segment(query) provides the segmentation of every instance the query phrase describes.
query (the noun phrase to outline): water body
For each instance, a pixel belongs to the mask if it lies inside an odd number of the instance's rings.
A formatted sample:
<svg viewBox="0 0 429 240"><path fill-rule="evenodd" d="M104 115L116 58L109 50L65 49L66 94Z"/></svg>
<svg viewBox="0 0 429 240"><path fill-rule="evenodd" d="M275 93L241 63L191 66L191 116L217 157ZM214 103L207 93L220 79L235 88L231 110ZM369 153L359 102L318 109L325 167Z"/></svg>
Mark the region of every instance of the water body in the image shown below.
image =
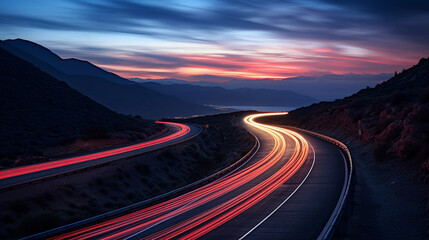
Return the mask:
<svg viewBox="0 0 429 240"><path fill-rule="evenodd" d="M292 107L272 106L228 106L214 105L210 105L215 108L222 109L229 111L229 110L233 111L238 110L253 110L263 112L278 112L291 111L297 108L296 107Z"/></svg>

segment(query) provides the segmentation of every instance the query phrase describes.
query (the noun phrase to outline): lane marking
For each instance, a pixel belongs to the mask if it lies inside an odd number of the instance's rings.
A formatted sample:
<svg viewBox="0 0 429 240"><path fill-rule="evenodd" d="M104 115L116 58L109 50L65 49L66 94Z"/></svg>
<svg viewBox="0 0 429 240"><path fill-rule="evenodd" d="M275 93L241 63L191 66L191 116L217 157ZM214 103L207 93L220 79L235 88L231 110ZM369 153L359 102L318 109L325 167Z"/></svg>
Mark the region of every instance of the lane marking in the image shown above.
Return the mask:
<svg viewBox="0 0 429 240"><path fill-rule="evenodd" d="M311 173L314 166L316 157L315 156L315 152L313 147L311 143L309 142L308 142L313 152L313 160L312 165L309 171L303 180L293 192L279 205L269 214L262 220L245 234L241 237L238 239L240 240L244 239L247 236L257 228L264 222L269 218L279 209L292 197L303 184Z"/></svg>
<svg viewBox="0 0 429 240"><path fill-rule="evenodd" d="M271 131L275 132L279 130L271 127L269 127L273 129ZM303 140L305 141L304 138ZM188 203L187 205L189 205ZM283 113L282 112L282 114L283 114ZM261 130L262 130L262 129L261 128ZM249 159L248 158L248 160L249 160ZM246 162L247 162L247 161L246 160Z"/></svg>
<svg viewBox="0 0 429 240"><path fill-rule="evenodd" d="M198 189L206 186L207 185L215 183L239 170L251 160L253 159L253 158L259 150L260 148L260 142L257 136L254 134L250 132L255 138L257 142L257 148L255 152L250 156L248 160L247 160L242 164L238 167L224 176L212 182L210 182L194 190L187 193L191 193L198 190ZM159 222L144 229L140 230L140 231L125 238L122 240L128 240L152 228L169 220L177 216L172 216ZM204 197L205 196L201 196L175 210L176 211L182 209L200 199Z"/></svg>
<svg viewBox="0 0 429 240"><path fill-rule="evenodd" d="M177 236L209 219L216 219L208 226L202 227L183 237L183 239L194 239L200 237L210 231L228 221L256 203L266 196L262 193L254 194L258 191L264 190L261 188L268 188L264 192L268 194L275 190L277 187L268 189L270 181L276 186L279 182L283 183L290 177L288 177L283 181L279 177L281 172L291 167L287 164L265 181L246 192L212 209L171 227L163 231L158 234L154 234L144 239L163 238L172 238ZM278 139L282 142L281 149L275 148L275 152L280 155L275 156L276 160L280 156L284 156L285 146L284 137L278 134L283 133L293 138L298 146L295 148L293 160L303 162L307 159L308 147L307 141L298 134L291 131L286 131L286 129L279 129L260 124L257 125L265 126L265 131L272 129ZM223 218L216 217L221 213L225 212L228 211ZM299 139L304 144L302 147L299 143ZM254 122L250 120L247 122L251 123ZM233 207L235 211L230 211ZM291 173L291 174L295 173L295 170ZM242 204L241 208L238 204ZM304 150L301 151L301 146ZM249 200L243 201L248 198Z"/></svg>
<svg viewBox="0 0 429 240"><path fill-rule="evenodd" d="M335 208L330 217L327 223L323 229L322 230L317 239L317 240L326 239L327 239L328 235L332 229L333 225L332 224L336 219L338 217L339 211L338 211L342 206L341 202L342 203L345 198L345 197L342 198L341 196L346 196L344 195L347 189L348 177L348 173L347 161L345 157L345 156L341 150L337 149L340 153L343 158L344 162L345 171L344 182L342 190L339 198Z"/></svg>

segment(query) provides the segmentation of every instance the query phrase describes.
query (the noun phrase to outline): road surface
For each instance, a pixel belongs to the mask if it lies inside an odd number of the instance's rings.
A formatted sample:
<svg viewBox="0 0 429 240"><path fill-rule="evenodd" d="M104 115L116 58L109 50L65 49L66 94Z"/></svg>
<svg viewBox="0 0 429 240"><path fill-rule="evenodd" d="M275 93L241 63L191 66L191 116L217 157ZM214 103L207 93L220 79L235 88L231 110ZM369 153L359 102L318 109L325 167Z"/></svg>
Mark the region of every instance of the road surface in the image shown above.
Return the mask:
<svg viewBox="0 0 429 240"><path fill-rule="evenodd" d="M237 171L188 193L143 209L56 236L52 239L168 239L172 238L186 239L316 239L322 231L334 211L343 187L345 176L345 161L341 152L333 145L316 138L278 127L255 123L256 118L268 114L255 114L245 118L246 123L262 144L256 154L243 166Z"/></svg>
<svg viewBox="0 0 429 240"><path fill-rule="evenodd" d="M166 125L170 131L166 134L150 140L140 143L122 147L65 159L36 164L15 168L0 171L0 189L2 189L26 183L83 169L101 164L136 155L141 154L162 148L174 144L184 141L198 135L201 129L195 126L168 122L159 122Z"/></svg>

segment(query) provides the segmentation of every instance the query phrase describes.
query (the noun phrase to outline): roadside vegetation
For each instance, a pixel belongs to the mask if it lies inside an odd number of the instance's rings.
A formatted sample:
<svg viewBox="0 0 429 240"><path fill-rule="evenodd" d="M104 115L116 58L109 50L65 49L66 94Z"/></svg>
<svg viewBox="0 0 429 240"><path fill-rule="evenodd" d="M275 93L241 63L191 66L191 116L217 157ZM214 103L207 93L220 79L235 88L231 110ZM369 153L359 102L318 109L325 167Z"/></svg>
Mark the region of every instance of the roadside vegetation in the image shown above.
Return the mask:
<svg viewBox="0 0 429 240"><path fill-rule="evenodd" d="M255 143L253 137L245 130L236 124L245 112L212 116L207 118L187 119L188 122L199 122L203 129L202 133L189 141L147 154L121 160L89 170L5 191L0 193L0 239L8 239L21 237L86 218L138 202L172 190L203 178L228 166L239 159L252 149Z"/></svg>

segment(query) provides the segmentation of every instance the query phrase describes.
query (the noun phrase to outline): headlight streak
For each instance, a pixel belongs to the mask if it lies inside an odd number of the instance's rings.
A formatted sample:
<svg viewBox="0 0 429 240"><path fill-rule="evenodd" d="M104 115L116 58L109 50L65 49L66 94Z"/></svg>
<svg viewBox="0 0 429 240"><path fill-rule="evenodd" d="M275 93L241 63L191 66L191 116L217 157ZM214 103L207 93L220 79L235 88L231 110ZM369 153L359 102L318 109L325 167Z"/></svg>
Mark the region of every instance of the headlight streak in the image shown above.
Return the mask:
<svg viewBox="0 0 429 240"><path fill-rule="evenodd" d="M208 184L195 190L164 202L109 220L55 237L55 239L85 239L95 237L107 239L127 238L144 232L154 226L202 205L228 193L242 186L263 173L280 161L286 150L286 142L283 134L291 138L295 143L295 148L290 160L275 173L262 182L243 193L206 211L146 237L146 239L169 238L177 237L191 239L200 237L238 215L253 206L271 193L295 174L305 161L308 153L308 144L302 136L292 131L277 127L256 123L254 119L262 116L281 115L287 113L266 113L250 115L244 118L244 122L269 134L274 140L274 147L266 156L259 161L235 173Z"/></svg>
<svg viewBox="0 0 429 240"><path fill-rule="evenodd" d="M186 135L190 131L189 127L183 124L178 123L166 122L157 121L157 123L162 123L167 124L174 125L180 128L178 132L161 138L141 143L119 148L114 149L91 154L54 161L37 164L15 168L0 171L0 180L3 179L14 177L22 175L51 169L65 166L69 165L102 158L111 156L144 148L148 147L169 141L180 137Z"/></svg>

